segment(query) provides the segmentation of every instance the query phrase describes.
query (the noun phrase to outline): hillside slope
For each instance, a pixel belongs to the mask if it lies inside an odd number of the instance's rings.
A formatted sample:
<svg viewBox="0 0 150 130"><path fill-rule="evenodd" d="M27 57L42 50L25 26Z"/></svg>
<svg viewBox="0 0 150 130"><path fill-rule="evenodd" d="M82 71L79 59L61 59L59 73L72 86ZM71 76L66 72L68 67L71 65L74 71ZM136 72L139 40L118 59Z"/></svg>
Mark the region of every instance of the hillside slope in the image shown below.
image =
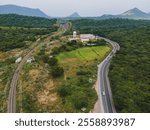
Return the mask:
<svg viewBox="0 0 150 130"><path fill-rule="evenodd" d="M39 17L35 17L25 16L14 14L0 14L0 26L12 26L27 27L42 28L50 28L56 23L56 19L48 19Z"/></svg>
<svg viewBox="0 0 150 130"><path fill-rule="evenodd" d="M15 5L0 5L0 14L16 14L28 16L43 17L49 18L48 17L44 12L43 12L39 9L35 9L24 7L19 6Z"/></svg>

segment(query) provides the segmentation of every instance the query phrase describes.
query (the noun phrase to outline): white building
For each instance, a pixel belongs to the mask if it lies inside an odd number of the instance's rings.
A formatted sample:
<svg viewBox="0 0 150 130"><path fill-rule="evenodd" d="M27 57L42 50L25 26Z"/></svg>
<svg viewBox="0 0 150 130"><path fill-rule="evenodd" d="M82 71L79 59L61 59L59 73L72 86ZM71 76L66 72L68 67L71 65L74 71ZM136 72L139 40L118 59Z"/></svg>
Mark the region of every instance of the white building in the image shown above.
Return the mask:
<svg viewBox="0 0 150 130"><path fill-rule="evenodd" d="M81 34L80 36L81 42L88 42L88 41L96 39L95 35L91 34Z"/></svg>
<svg viewBox="0 0 150 130"><path fill-rule="evenodd" d="M75 31L73 31L73 35L72 36L74 37L69 38L69 41L73 41L78 39L77 36L77 32Z"/></svg>
<svg viewBox="0 0 150 130"><path fill-rule="evenodd" d="M28 58L27 61L27 63L32 63L33 59L32 58Z"/></svg>
<svg viewBox="0 0 150 130"><path fill-rule="evenodd" d="M17 63L21 62L22 58L23 57L18 57L20 58L16 59L15 63Z"/></svg>
<svg viewBox="0 0 150 130"><path fill-rule="evenodd" d="M77 33L76 31L73 31L73 38L76 39Z"/></svg>
<svg viewBox="0 0 150 130"><path fill-rule="evenodd" d="M49 58L53 58L53 55L52 55L50 56L49 57Z"/></svg>

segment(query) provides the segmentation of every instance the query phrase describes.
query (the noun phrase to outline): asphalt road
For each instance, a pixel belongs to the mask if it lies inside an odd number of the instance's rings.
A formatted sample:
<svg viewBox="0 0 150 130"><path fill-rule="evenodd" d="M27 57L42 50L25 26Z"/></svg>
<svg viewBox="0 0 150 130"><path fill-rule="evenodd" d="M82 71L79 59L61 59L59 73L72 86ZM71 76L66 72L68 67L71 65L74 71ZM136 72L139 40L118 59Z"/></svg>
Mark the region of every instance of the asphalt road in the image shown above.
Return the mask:
<svg viewBox="0 0 150 130"><path fill-rule="evenodd" d="M50 38L54 36L58 36L66 32L64 31L67 31L67 27L68 27L70 26L63 24L65 25L61 25L58 31L59 32L57 32L50 36L45 39L45 41L40 43L40 42L41 41L37 40L32 48L32 49L29 50L22 59L22 60L18 65L16 69L12 78L12 81L11 81L9 93L7 107L7 112L10 113L15 113L16 111L16 89L20 74L22 70L23 65L24 65L29 57L31 57L32 54L40 47L48 42Z"/></svg>
<svg viewBox="0 0 150 130"><path fill-rule="evenodd" d="M113 41L106 38L100 37L98 37L96 38L103 39L109 43L110 43L113 49L112 50L108 56L98 65L98 71L99 93L100 104L101 112L106 113L112 113L116 112L115 109L113 102L113 101L110 85L108 76L109 66L113 56L114 56L116 52L120 50L120 48L119 44Z"/></svg>

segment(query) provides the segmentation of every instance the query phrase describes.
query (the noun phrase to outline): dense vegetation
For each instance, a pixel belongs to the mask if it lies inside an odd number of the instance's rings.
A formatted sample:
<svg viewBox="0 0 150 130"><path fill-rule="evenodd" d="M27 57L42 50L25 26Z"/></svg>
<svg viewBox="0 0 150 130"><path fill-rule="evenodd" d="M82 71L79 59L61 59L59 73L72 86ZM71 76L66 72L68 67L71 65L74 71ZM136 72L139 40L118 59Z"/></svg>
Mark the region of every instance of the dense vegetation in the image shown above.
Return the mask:
<svg viewBox="0 0 150 130"><path fill-rule="evenodd" d="M36 28L48 28L54 31L56 29L53 25L56 23L56 19L49 19L38 17L23 16L15 14L1 14L0 17L0 26L14 26L21 27Z"/></svg>
<svg viewBox="0 0 150 130"><path fill-rule="evenodd" d="M27 47L33 42L36 41L37 37L38 36L50 33L51 31L52 30L44 29L31 29L25 28L9 27L0 27L0 51L8 51L12 49L18 48Z"/></svg>
<svg viewBox="0 0 150 130"><path fill-rule="evenodd" d="M142 28L146 27L146 28L150 27L150 21L138 20L139 21L134 20L122 19L117 19L103 20L97 21L99 20L92 20L82 19L84 20L80 20L72 21L74 26L73 30L76 29L77 29L77 31L84 33L89 33L100 34L102 36L108 36L108 34L113 33L116 29L117 33L118 31L122 32L120 31L126 31L137 28L141 28L142 26Z"/></svg>
<svg viewBox="0 0 150 130"><path fill-rule="evenodd" d="M8 15L0 15L0 99L1 97L0 106L0 112L6 112L7 110L7 103L10 85L11 80L15 69L17 64L15 64L15 61L17 57L21 56L26 53L27 50L31 49L32 45L34 45L43 42L43 40L47 34L50 35L50 34L58 29L58 27L54 25L56 22L56 20L51 20L43 18L31 17L10 14ZM21 104L25 106L25 113L27 109L31 112L35 109L33 105L31 108L29 104L30 104L35 101L35 99L31 93L32 92L26 93L25 92L26 98L23 98L23 103ZM30 78L26 74L24 77L26 80ZM26 68L30 68L28 65ZM34 41L38 40L37 41L37 42Z"/></svg>
<svg viewBox="0 0 150 130"><path fill-rule="evenodd" d="M12 49L24 47L28 47L27 46L29 42L33 42L38 38L35 36L38 36L52 33L52 32L56 31L58 27L55 26L56 20L54 19L50 19L35 17L24 16L13 14L8 14L4 15L0 15L0 51L8 51Z"/></svg>
<svg viewBox="0 0 150 130"><path fill-rule="evenodd" d="M113 59L112 63L111 63L109 76L110 78L111 85L114 101L117 112L150 112L150 56L150 21L143 21L141 20L137 21L133 20L111 19L109 20L96 21L92 20L81 20L73 21L74 28L72 28L80 31L78 32L87 33L93 33L98 35L107 37L116 41L120 43L121 49Z"/></svg>
<svg viewBox="0 0 150 130"><path fill-rule="evenodd" d="M11 57L13 58L8 58L4 61L0 60L0 100L1 98L0 103L0 112L6 112L7 106L6 108L7 104L8 92L9 88L8 84L10 83L12 75L13 75L15 64L14 66L15 58ZM0 55L1 57L1 53Z"/></svg>

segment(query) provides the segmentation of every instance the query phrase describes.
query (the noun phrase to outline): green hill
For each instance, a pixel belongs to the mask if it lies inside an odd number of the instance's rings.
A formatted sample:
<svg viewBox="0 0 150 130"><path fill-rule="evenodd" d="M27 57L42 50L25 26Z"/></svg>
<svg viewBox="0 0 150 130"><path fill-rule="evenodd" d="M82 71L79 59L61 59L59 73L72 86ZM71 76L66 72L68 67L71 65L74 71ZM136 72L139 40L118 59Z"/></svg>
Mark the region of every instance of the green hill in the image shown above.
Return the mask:
<svg viewBox="0 0 150 130"><path fill-rule="evenodd" d="M0 14L0 26L14 26L21 27L36 28L49 28L54 29L52 28L55 23L56 23L56 19L50 19L38 17L25 16L14 14Z"/></svg>

